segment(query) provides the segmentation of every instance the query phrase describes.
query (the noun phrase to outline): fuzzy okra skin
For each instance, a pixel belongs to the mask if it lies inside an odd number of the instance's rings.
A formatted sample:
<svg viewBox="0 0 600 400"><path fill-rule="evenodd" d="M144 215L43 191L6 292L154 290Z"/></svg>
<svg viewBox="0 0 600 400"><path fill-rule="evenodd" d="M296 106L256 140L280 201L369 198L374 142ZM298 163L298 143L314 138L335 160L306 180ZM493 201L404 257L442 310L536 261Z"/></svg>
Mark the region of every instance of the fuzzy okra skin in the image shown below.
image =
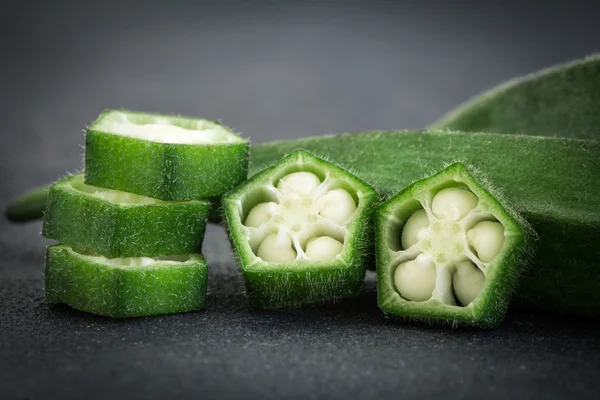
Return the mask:
<svg viewBox="0 0 600 400"><path fill-rule="evenodd" d="M50 303L65 303L75 309L113 318L135 317L184 312L200 310L204 308L207 282L207 265L202 255L196 254L151 258L145 257L108 259L101 256L80 252L66 245L51 245L46 250L45 290L46 300Z"/></svg>
<svg viewBox="0 0 600 400"><path fill-rule="evenodd" d="M600 196L600 142L559 138L436 131L393 131L333 135L267 143L253 147L250 175L257 173L261 167L298 148L314 152L352 171L385 194L392 195L418 179L444 167L445 164L460 160L482 172L502 192L504 200L530 223L539 236L536 246L537 250L532 267L524 272L516 294L516 300L529 308L591 316L600 316L600 235L600 213L598 203Z"/></svg>
<svg viewBox="0 0 600 400"><path fill-rule="evenodd" d="M169 202L124 192L100 188L84 184L82 175L78 174L63 179L51 186L44 218L42 234L46 237L77 248L111 258L120 257L156 256L195 253L201 251L210 205L208 201L200 200Z"/></svg>
<svg viewBox="0 0 600 400"><path fill-rule="evenodd" d="M485 327L497 327L502 321L520 274L526 265L534 234L529 224L507 205L502 203L482 177L461 163L454 163L436 174L413 183L385 202L378 209L375 220L378 296L378 305L386 315L421 321Z"/></svg>
<svg viewBox="0 0 600 400"><path fill-rule="evenodd" d="M201 119L141 113L123 110L107 110L86 130L85 167L85 182L91 185L130 192L164 200L188 200L219 196L243 182L247 177L249 142L217 122Z"/></svg>
<svg viewBox="0 0 600 400"><path fill-rule="evenodd" d="M600 55L594 55L584 59L548 68L534 74L511 80L471 99L431 125L429 129L448 129L466 132L492 132L496 133L567 137L586 139L600 139L600 113L597 108L600 103Z"/></svg>
<svg viewBox="0 0 600 400"><path fill-rule="evenodd" d="M370 256L370 242L372 238L371 216L379 196L371 186L343 169L303 150L297 150L287 155L223 197L222 206L232 244L237 255L250 304L257 308L275 308L299 306L305 304L323 302L356 295L362 287L367 263Z"/></svg>

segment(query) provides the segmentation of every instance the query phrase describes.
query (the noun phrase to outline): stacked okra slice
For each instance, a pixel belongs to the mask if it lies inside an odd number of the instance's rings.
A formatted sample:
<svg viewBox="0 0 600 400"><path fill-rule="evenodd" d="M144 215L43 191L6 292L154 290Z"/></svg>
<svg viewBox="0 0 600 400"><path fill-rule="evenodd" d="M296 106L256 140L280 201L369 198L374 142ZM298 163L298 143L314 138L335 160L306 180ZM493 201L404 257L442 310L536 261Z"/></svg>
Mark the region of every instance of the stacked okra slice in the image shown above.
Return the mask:
<svg viewBox="0 0 600 400"><path fill-rule="evenodd" d="M204 307L207 281L207 265L201 253L203 239L211 204L207 199L223 194L247 178L249 142L215 121L140 113L121 110L107 110L86 130L85 173L66 177L51 186L48 197L42 234L61 243L47 247L46 266L46 297L49 302L65 303L76 309L112 317L131 317L199 310Z"/></svg>

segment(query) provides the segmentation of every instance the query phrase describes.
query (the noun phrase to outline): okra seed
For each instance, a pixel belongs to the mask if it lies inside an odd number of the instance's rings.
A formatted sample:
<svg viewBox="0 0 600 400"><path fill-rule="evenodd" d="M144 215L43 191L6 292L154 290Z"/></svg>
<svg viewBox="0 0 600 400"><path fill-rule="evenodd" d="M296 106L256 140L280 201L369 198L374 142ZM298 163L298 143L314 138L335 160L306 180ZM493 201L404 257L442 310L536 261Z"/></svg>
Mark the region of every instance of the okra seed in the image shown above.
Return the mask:
<svg viewBox="0 0 600 400"><path fill-rule="evenodd" d="M484 221L477 224L467 232L468 243L473 247L479 259L483 262L489 262L497 256L503 247L504 241L504 228L502 224L498 222Z"/></svg>
<svg viewBox="0 0 600 400"><path fill-rule="evenodd" d="M356 205L351 195L345 189L335 189L330 191L317 201L317 206L320 211L320 215L325 218L329 219L339 224L343 223L356 211Z"/></svg>
<svg viewBox="0 0 600 400"><path fill-rule="evenodd" d="M425 210L421 209L413 213L407 220L403 228L401 236L401 241L403 249L408 249L422 239L427 233L427 229L429 225L429 220L427 214Z"/></svg>
<svg viewBox="0 0 600 400"><path fill-rule="evenodd" d="M477 206L478 202L478 198L473 193L469 191L456 188L446 188L437 193L433 199L431 208L434 215L439 219L453 221L457 221L461 219Z"/></svg>
<svg viewBox="0 0 600 400"><path fill-rule="evenodd" d="M290 237L286 233L281 232L268 235L263 241L259 247L257 253L258 256L265 261L274 262L285 262L294 261L297 255Z"/></svg>
<svg viewBox="0 0 600 400"><path fill-rule="evenodd" d="M307 257L314 261L328 261L336 257L342 250L343 244L337 240L329 236L321 236L309 240L306 246L306 252Z"/></svg>
<svg viewBox="0 0 600 400"><path fill-rule="evenodd" d="M457 269L453 275L453 280L452 278L454 292L460 303L464 306L466 306L471 303L474 299L478 297L483 287L485 281L485 277L482 271L478 268L470 261L463 261L457 265Z"/></svg>
<svg viewBox="0 0 600 400"><path fill-rule="evenodd" d="M277 188L285 195L293 193L300 195L309 195L320 185L321 181L315 174L308 172L294 172L280 179L278 183Z"/></svg>
<svg viewBox="0 0 600 400"><path fill-rule="evenodd" d="M395 271L394 276L394 283L401 296L409 300L420 302L430 299L435 288L436 278L436 268L431 258L424 254L420 254L415 260L408 261L400 264Z"/></svg>
<svg viewBox="0 0 600 400"><path fill-rule="evenodd" d="M270 219L273 215L278 205L274 202L267 202L265 203L261 203L252 208L247 217L244 224L249 227L259 227Z"/></svg>

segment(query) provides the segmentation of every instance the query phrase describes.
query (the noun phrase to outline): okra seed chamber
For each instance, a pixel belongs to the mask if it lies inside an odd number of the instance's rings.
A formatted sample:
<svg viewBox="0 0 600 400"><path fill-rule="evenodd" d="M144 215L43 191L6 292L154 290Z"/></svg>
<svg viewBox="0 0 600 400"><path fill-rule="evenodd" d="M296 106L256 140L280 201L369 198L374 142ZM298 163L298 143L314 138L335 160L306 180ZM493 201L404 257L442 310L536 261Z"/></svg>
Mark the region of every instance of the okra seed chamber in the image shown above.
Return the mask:
<svg viewBox="0 0 600 400"><path fill-rule="evenodd" d="M330 261L342 252L347 222L355 212L357 207L354 198L346 189L336 188L336 180L328 176L321 178L314 173L305 171L300 171L287 174L265 187L266 192L272 201L261 202L251 207L243 223L247 229L252 249L256 256L267 262L312 261Z"/></svg>
<svg viewBox="0 0 600 400"><path fill-rule="evenodd" d="M446 304L466 306L476 298L483 287L485 280L486 263L492 261L501 251L504 241L504 228L493 216L478 209L479 199L466 187L449 187L423 198L422 207L410 215L401 229L401 237L402 249L394 253L400 262L394 273L394 283L400 295L409 301L426 301L433 298Z"/></svg>

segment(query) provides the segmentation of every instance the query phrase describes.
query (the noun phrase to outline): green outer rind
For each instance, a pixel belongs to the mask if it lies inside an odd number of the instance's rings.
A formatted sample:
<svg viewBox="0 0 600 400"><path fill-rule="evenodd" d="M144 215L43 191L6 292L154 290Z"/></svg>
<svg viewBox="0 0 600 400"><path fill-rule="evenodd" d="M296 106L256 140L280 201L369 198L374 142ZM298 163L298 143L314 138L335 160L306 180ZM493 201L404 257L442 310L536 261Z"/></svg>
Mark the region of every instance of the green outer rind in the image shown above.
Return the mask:
<svg viewBox="0 0 600 400"><path fill-rule="evenodd" d="M375 218L375 229L377 264L378 305L386 315L430 323L452 324L454 326L464 325L490 328L499 326L503 320L513 293L519 281L519 277L527 265L528 259L533 253L531 246L535 237L535 233L529 224L523 219L508 205L501 198L479 173L461 163L454 163L435 174L411 184L389 199L378 208ZM407 301L400 296L396 290L393 277L396 265L391 264L387 242L389 224L388 217L398 205L414 199L418 193L452 180L466 184L486 208L494 214L510 234L506 237L503 250L488 266L489 270L485 285L477 299L465 307L449 305L439 303Z"/></svg>
<svg viewBox="0 0 600 400"><path fill-rule="evenodd" d="M530 223L538 234L537 253L532 266L523 275L516 297L518 302L531 308L591 316L600 316L600 245L600 211L598 207L600 196L600 143L593 141L512 135L498 135L436 131L397 131L333 135L274 142L253 146L250 176L283 155L300 148L322 155L346 168L351 168L354 173L373 185L384 195L394 194L414 181L456 160L461 160L485 174L502 193L505 200Z"/></svg>
<svg viewBox="0 0 600 400"><path fill-rule="evenodd" d="M203 200L194 200L182 202L158 202L154 204L132 204L113 202L73 188L70 183L83 181L82 175L75 175L61 180L51 187L44 219L42 233L44 237L54 239L64 244L105 256L109 258L146 256L151 257L165 255L197 253L201 251L210 206L208 202Z"/></svg>
<svg viewBox="0 0 600 400"><path fill-rule="evenodd" d="M223 196L222 201L223 212L232 246L235 250L245 284L248 300L252 307L263 308L297 307L305 304L326 302L357 295L363 284L367 264L372 262L372 214L377 204L378 195L371 186L338 166L317 157L303 150L296 150L261 171L250 180ZM237 203L249 189L261 185L277 173L296 163L299 159L324 171L326 170L336 177L348 182L353 188L362 192L363 196L357 207L356 216L347 228L345 247L340 261L313 262L302 265L298 263L278 264L256 261L241 228L242 223L238 210Z"/></svg>
<svg viewBox="0 0 600 400"><path fill-rule="evenodd" d="M107 110L86 130L85 171L85 182L91 185L134 193L164 200L188 200L219 196L246 180L247 176L249 144L247 140L242 142L206 144L171 144L154 142L103 132L95 128L100 120L113 110ZM135 113L128 111L120 111L126 113L158 117L160 115ZM160 116L166 119L179 117Z"/></svg>
<svg viewBox="0 0 600 400"><path fill-rule="evenodd" d="M201 254L193 255L193 260L181 263L158 262L150 266L142 267L130 267L110 265L99 262L90 257L73 251L70 247L62 245L48 246L46 257L45 286L46 300L51 303L65 303L75 309L114 318L135 317L184 312L200 310L204 308L207 283L207 265Z"/></svg>
<svg viewBox="0 0 600 400"><path fill-rule="evenodd" d="M6 218L12 222L26 222L42 218L46 205L50 185L44 185L27 192L11 200L7 205L4 212Z"/></svg>
<svg viewBox="0 0 600 400"><path fill-rule="evenodd" d="M537 73L511 80L469 100L431 125L429 129L448 129L466 132L486 132L595 139L600 139L600 114L598 105L600 104L600 55L596 54L583 59L545 69Z"/></svg>

